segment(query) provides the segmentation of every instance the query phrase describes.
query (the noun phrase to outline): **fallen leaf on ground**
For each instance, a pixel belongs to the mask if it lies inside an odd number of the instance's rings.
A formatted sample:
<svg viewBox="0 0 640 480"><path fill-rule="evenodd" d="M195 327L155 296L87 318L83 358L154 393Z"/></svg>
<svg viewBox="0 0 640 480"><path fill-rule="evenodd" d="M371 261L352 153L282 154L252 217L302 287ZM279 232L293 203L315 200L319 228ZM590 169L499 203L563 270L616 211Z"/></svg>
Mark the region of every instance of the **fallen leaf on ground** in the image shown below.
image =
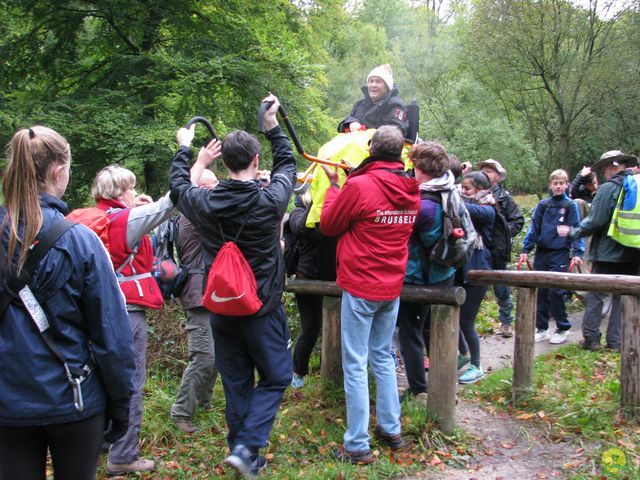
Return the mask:
<svg viewBox="0 0 640 480"><path fill-rule="evenodd" d="M524 413L517 416L516 415L516 419L525 420L529 420L535 417L535 414L533 413Z"/></svg>

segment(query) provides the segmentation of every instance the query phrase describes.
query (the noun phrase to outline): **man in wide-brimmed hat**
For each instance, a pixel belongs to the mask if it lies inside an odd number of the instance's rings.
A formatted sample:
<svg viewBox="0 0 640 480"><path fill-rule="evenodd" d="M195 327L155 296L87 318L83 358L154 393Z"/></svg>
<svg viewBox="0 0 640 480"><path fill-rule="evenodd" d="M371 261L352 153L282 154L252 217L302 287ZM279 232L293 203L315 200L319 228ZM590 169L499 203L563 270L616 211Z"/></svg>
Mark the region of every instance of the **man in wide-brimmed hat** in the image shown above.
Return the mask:
<svg viewBox="0 0 640 480"><path fill-rule="evenodd" d="M617 149L604 153L591 167L592 171L603 176L605 181L597 190L588 217L582 220L579 226L569 232L569 239L591 236L590 255L593 265L592 274L612 274L637 275L640 264L640 250L624 246L609 237L607 233L612 217L625 177L632 173L628 168L634 167L639 163L636 156L625 154ZM600 327L604 294L590 292L586 297L582 329L584 338L581 345L587 350L600 350ZM606 344L608 348L619 351L621 342L621 326L620 295L613 295L609 320L606 336Z"/></svg>
<svg viewBox="0 0 640 480"><path fill-rule="evenodd" d="M507 179L507 172L503 166L497 160L491 159L487 159L476 164L475 168L485 173L491 182L491 190L500 211L507 221L511 238L514 238L522 229L524 225L524 217L521 212L515 201L508 191L502 187L500 183ZM498 301L499 309L499 318L501 325L501 335L505 338L512 337L513 309L513 303L509 289L505 286L497 285L494 288L494 292ZM493 269L506 269L506 264L492 265Z"/></svg>

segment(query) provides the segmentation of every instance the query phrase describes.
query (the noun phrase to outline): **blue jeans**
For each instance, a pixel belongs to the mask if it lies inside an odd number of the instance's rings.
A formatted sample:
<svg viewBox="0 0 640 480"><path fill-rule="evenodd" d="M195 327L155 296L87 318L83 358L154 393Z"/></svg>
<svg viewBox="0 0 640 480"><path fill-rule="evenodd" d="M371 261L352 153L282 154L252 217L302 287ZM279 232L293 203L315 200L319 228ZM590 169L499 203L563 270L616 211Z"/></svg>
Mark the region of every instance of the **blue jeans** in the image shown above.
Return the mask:
<svg viewBox="0 0 640 480"><path fill-rule="evenodd" d="M350 452L369 451L369 394L367 360L369 360L377 386L376 409L376 423L386 434L395 435L400 433L400 410L395 367L391 352L391 345L399 304L399 298L389 301L370 301L352 296L345 291L342 296L341 321L342 358L347 414L347 430L344 435L344 448Z"/></svg>
<svg viewBox="0 0 640 480"><path fill-rule="evenodd" d="M503 285L496 285L493 287L499 308L499 320L501 324L513 324L513 303L509 288Z"/></svg>

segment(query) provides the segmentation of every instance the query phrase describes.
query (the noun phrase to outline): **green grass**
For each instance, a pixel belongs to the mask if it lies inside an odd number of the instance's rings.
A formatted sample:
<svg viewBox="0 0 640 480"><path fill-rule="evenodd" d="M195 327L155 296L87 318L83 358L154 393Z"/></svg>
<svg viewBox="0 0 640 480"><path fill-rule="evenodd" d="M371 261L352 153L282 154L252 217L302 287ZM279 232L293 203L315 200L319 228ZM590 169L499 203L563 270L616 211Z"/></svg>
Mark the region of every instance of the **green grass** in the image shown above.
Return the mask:
<svg viewBox="0 0 640 480"><path fill-rule="evenodd" d="M565 346L555 352L536 358L533 392L526 400L516 405L510 404L512 369L504 369L495 373L479 384L466 388L463 394L489 401L498 407L509 410L515 417L542 425L551 431L554 439L566 439L585 440L596 445L591 458L599 472L598 478L640 479L640 424L631 422L620 410L619 354L608 352L597 353L583 350L576 346ZM612 448L619 448L626 455L627 465L616 473L608 472L602 465L602 454ZM574 479L591 478L590 465L587 472L575 472Z"/></svg>
<svg viewBox="0 0 640 480"><path fill-rule="evenodd" d="M469 441L461 431L448 438L440 432L423 407L410 400L403 402L403 433L411 446L406 450L395 454L373 439L372 446L377 463L365 466L354 466L337 462L330 457L331 450L340 446L345 428L343 389L329 383L324 383L315 372L307 380L305 387L298 391L287 391L274 425L269 446L262 450L269 463L266 475L270 478L295 479L388 479L422 472L439 464L463 465ZM142 457L153 457L158 461L156 471L137 478L154 479L201 479L219 477L225 479L235 478L233 473L224 468L222 461L228 453L225 436L224 397L220 381L216 385L213 398L213 408L207 412L198 411L194 421L201 431L191 436L182 433L173 427L169 419L169 412L179 385L179 378L165 371L156 371L149 376L146 386L142 432ZM106 457L102 459L98 479L106 479L105 467ZM313 357L311 366L317 365L317 357ZM371 426L376 421L372 415Z"/></svg>

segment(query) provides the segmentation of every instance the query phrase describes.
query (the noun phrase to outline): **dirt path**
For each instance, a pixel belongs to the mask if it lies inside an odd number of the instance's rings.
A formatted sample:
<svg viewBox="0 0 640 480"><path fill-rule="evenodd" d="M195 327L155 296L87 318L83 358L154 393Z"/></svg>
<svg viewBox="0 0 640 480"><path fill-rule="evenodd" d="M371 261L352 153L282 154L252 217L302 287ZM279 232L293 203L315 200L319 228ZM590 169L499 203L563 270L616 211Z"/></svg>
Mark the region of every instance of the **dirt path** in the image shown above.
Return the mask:
<svg viewBox="0 0 640 480"><path fill-rule="evenodd" d="M568 477L568 472L562 469L564 465L585 457L580 445L551 438L548 432L530 422L519 420L503 412L498 412L488 403L481 403L472 399L460 398L456 413L459 426L477 439L477 444L473 451L474 457L470 459L466 469L447 466L441 471L430 469L419 476L406 478L450 479L455 480L519 480L560 479ZM511 365L513 356L513 339L504 339L500 335L481 339L481 361L483 367L488 373ZM577 343L581 338L580 331L582 312L569 316L573 325L571 334L568 338L568 343ZM559 347L543 341L535 346L536 356ZM406 379L399 378L400 387L406 386Z"/></svg>

